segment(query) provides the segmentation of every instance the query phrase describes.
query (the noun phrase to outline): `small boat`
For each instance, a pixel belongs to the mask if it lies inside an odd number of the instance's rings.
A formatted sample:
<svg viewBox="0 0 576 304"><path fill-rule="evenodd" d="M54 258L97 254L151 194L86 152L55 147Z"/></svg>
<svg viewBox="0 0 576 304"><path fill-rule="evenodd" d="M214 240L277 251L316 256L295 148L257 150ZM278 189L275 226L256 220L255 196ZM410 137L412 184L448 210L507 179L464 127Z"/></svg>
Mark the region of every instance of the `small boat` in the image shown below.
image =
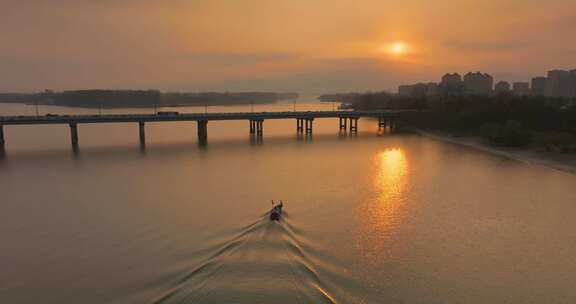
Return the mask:
<svg viewBox="0 0 576 304"><path fill-rule="evenodd" d="M282 211L283 206L283 202L281 200L277 205L276 203L272 209L271 208L270 214L269 216L271 221L279 221L281 218L283 210ZM273 200L272 203L274 204Z"/></svg>

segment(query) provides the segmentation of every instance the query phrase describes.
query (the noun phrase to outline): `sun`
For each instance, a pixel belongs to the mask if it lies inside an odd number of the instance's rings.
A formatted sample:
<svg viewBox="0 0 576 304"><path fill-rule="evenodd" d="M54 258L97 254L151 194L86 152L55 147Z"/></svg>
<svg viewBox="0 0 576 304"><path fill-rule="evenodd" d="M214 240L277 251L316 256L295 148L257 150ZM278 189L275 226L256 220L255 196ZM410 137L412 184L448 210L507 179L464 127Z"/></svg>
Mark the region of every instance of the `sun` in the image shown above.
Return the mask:
<svg viewBox="0 0 576 304"><path fill-rule="evenodd" d="M394 55L402 55L406 53L407 48L405 43L401 42L395 42L389 45L389 52Z"/></svg>
<svg viewBox="0 0 576 304"><path fill-rule="evenodd" d="M396 57L400 57L405 55L410 52L410 47L405 42L401 41L397 41L389 43L383 45L380 49L381 52Z"/></svg>

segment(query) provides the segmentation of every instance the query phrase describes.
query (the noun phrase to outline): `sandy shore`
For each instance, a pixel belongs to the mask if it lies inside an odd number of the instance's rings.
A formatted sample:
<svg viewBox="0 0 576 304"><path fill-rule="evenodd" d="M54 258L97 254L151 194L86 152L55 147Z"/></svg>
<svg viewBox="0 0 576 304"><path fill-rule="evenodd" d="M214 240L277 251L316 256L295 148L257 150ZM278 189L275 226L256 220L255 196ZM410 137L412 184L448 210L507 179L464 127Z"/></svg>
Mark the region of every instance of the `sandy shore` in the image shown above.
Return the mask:
<svg viewBox="0 0 576 304"><path fill-rule="evenodd" d="M415 129L410 130L424 136L437 140L459 145L494 154L532 165L542 166L570 173L576 174L576 154L566 154L551 152L540 152L527 149L509 148L497 147L491 146L483 142L480 138L474 137L455 137L445 133L434 131Z"/></svg>

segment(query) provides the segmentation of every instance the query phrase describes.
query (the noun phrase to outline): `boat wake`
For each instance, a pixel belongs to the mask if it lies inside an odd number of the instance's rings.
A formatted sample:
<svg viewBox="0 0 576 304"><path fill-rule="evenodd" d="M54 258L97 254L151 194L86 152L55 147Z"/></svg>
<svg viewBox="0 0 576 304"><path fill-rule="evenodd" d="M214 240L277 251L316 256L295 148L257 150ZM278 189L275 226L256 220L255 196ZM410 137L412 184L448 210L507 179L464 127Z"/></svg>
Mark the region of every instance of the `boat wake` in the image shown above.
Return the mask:
<svg viewBox="0 0 576 304"><path fill-rule="evenodd" d="M204 254L194 266L182 275L182 270L178 278L174 278L168 288L151 303L157 304L174 303L338 303L329 290L329 285L321 279L315 262L322 259L314 254L317 250L292 224L288 213L284 212L281 221L270 221L268 212L252 224L243 228L227 240L203 250ZM330 271L330 267L322 267L322 273L328 273L331 278L339 275Z"/></svg>

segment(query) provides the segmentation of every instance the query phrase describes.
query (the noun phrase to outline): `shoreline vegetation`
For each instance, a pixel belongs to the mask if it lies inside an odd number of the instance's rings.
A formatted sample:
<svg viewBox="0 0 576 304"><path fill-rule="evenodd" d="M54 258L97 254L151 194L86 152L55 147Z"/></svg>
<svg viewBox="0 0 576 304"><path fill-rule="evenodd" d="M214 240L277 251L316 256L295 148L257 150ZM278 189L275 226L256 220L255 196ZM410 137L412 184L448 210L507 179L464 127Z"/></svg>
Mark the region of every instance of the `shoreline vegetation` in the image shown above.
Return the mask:
<svg viewBox="0 0 576 304"><path fill-rule="evenodd" d="M172 107L218 105L269 104L284 100L291 100L299 98L297 93L253 92L200 92L196 93L182 92L162 92L155 90L83 90L56 92L47 90L41 93L0 93L0 103L15 103L63 106L85 108L132 108L155 107Z"/></svg>
<svg viewBox="0 0 576 304"><path fill-rule="evenodd" d="M350 104L356 110L410 110L401 114L400 124L407 129L412 130L423 135L489 152L528 163L543 165L567 172L576 173L576 99L535 96L517 96L509 94L498 94L487 96L455 95L444 95L409 97L396 95L385 92L376 93L357 93L345 94L341 100Z"/></svg>

